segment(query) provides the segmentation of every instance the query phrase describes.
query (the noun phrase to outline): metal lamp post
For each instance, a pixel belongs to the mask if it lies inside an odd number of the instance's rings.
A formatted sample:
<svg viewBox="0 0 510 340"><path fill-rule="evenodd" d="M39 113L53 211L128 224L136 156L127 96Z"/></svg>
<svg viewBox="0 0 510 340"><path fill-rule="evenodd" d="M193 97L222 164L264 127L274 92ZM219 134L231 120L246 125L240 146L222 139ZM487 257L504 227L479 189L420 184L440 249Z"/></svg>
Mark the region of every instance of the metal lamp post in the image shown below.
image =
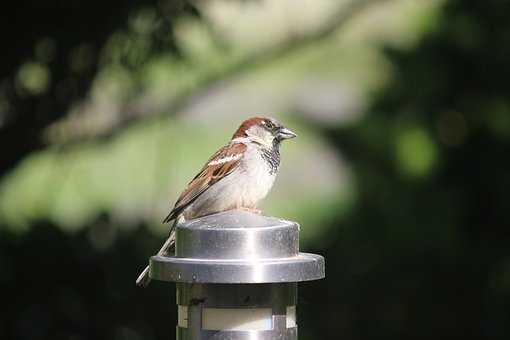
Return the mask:
<svg viewBox="0 0 510 340"><path fill-rule="evenodd" d="M292 340L297 339L296 307L297 297L297 282L313 280L324 278L324 258L318 255L299 252L299 227L296 223L239 210L235 210L208 216L186 222L178 226L176 232L176 249L174 257L155 256L150 259L150 275L153 279L173 282L177 283L178 320L177 331L177 340L208 340L217 339L240 340L267 340L271 339Z"/></svg>

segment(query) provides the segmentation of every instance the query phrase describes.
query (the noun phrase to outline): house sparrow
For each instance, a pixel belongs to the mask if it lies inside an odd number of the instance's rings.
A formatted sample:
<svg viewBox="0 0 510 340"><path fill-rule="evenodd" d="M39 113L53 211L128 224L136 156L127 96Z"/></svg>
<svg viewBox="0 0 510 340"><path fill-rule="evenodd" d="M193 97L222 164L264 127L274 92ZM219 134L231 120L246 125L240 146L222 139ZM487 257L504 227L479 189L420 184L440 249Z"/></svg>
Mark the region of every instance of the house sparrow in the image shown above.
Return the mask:
<svg viewBox="0 0 510 340"><path fill-rule="evenodd" d="M157 255L165 255L173 250L175 243L175 226L179 222L233 209L243 209L255 211L258 203L265 197L273 185L280 163L279 147L282 140L296 137L295 133L284 127L276 119L270 118L254 117L244 121L236 131L229 143L220 149L209 159L201 170L189 183L176 202L174 207L166 217L164 223L174 221L168 238ZM137 286L147 286L150 281L148 273L148 265L136 280Z"/></svg>

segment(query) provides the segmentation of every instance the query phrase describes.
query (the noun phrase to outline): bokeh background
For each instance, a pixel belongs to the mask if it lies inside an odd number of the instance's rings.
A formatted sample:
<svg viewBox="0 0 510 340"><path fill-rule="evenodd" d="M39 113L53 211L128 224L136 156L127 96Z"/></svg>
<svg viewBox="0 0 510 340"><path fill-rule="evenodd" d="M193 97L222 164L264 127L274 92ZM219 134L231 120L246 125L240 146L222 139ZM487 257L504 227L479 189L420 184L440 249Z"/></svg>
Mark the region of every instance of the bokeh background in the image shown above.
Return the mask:
<svg viewBox="0 0 510 340"><path fill-rule="evenodd" d="M510 3L506 1L424 0L117 0L105 2L8 0L1 9L0 98L0 339L123 339L127 340L174 339L176 316L174 285L155 282L147 289L137 289L133 282L151 254L158 249L168 230L161 222L180 191L209 155L225 143L240 121L254 114L272 114L298 133L300 137L282 146L283 162L279 178L263 208L265 212L301 223L301 249L322 254L327 258L327 279L300 285L298 313L301 340L333 339L510 337L510 85Z"/></svg>

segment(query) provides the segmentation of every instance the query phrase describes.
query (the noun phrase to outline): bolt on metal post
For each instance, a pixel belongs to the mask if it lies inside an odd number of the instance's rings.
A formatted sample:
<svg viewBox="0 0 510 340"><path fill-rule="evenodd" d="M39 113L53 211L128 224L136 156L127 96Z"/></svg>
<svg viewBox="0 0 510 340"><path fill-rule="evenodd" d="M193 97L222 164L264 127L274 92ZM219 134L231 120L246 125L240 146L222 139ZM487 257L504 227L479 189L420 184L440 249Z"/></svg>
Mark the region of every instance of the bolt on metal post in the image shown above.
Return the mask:
<svg viewBox="0 0 510 340"><path fill-rule="evenodd" d="M245 340L297 340L296 308L297 296L297 282L321 279L325 276L324 258L318 255L299 252L299 227L297 223L238 210L234 210L191 220L176 227L176 250L173 256L153 256L150 261L150 275L153 279L173 282L177 282L177 299L178 311L177 340L210 340L214 339Z"/></svg>

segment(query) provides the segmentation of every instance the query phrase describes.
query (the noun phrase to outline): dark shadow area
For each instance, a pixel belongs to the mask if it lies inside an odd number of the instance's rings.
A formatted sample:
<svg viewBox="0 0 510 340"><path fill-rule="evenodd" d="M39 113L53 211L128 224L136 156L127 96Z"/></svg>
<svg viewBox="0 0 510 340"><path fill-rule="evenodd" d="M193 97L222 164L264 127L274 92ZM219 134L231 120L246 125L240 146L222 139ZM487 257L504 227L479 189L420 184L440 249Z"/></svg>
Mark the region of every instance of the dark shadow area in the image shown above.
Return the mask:
<svg viewBox="0 0 510 340"><path fill-rule="evenodd" d="M44 223L36 226L31 233L22 238L2 232L0 236L0 255L2 303L6 311L0 325L0 335L2 339L124 339L128 338L163 339L172 334L176 318L175 293L170 285L154 282L148 290L135 287L134 281L138 273L147 264L141 246L158 246L159 240L141 228L131 233L119 235L111 247L105 250L99 250L91 245L90 234L83 232L68 236L54 226Z"/></svg>

